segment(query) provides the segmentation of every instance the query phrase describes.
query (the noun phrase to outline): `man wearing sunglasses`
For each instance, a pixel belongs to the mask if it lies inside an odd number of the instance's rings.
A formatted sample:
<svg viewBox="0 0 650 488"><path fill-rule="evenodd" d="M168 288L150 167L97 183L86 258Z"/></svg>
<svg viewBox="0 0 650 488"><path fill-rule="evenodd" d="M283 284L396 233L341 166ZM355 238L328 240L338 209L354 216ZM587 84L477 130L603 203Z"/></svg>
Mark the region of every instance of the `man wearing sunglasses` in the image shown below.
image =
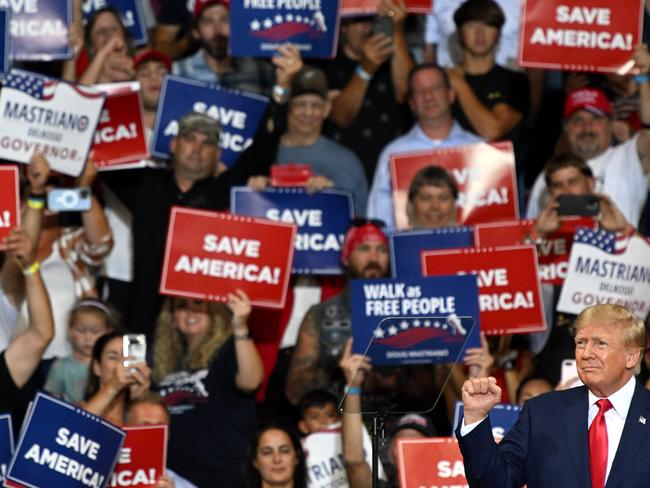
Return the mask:
<svg viewBox="0 0 650 488"><path fill-rule="evenodd" d="M341 293L311 308L303 320L291 361L286 383L286 394L289 401L295 405L306 392L319 389L326 389L338 396L342 393L345 380L338 366L338 361L346 342L351 335L350 304L349 292L346 285ZM389 270L388 239L382 228L384 223L376 220L354 219L345 237L341 254L341 260L346 272L346 279L370 279L387 277Z"/></svg>

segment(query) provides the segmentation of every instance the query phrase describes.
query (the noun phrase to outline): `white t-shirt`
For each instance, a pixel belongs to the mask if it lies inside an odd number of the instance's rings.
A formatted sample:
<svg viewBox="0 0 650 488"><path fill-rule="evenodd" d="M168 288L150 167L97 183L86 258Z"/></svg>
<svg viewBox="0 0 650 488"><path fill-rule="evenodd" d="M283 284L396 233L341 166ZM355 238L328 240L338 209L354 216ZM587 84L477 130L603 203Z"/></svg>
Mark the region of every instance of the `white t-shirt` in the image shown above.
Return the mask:
<svg viewBox="0 0 650 488"><path fill-rule="evenodd" d="M426 16L425 35L425 43L437 45L437 62L440 66L449 67L460 63L462 56L462 50L458 42L455 24L453 18L454 13L465 0L434 0L432 13ZM521 70L517 64L519 40L519 23L522 0L496 0L504 13L506 20L501 32L501 36L496 54L496 64L512 69Z"/></svg>
<svg viewBox="0 0 650 488"><path fill-rule="evenodd" d="M596 181L595 192L605 194L610 197L629 222L636 226L639 221L648 190L648 176L644 174L636 146L638 135L624 143L614 147L610 147L600 155L587 161L593 172ZM528 218L536 218L539 214L547 197L546 185L543 172L537 178L532 188L526 214Z"/></svg>

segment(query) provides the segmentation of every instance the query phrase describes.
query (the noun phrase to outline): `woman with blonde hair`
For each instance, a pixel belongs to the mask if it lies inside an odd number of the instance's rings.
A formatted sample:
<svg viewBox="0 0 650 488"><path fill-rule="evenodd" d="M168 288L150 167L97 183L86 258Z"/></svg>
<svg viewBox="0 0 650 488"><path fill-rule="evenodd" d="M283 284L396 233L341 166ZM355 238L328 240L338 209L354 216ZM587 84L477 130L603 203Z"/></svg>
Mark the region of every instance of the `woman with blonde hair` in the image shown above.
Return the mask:
<svg viewBox="0 0 650 488"><path fill-rule="evenodd" d="M167 299L156 327L153 351L153 376L157 389L167 405L171 415L168 466L198 486L213 486L217 479L220 486L236 487L243 486L243 468L246 458L248 440L256 425L255 402L255 391L261 383L263 376L262 362L249 333L247 321L251 311L250 301L242 290L229 294L227 304L180 298Z"/></svg>

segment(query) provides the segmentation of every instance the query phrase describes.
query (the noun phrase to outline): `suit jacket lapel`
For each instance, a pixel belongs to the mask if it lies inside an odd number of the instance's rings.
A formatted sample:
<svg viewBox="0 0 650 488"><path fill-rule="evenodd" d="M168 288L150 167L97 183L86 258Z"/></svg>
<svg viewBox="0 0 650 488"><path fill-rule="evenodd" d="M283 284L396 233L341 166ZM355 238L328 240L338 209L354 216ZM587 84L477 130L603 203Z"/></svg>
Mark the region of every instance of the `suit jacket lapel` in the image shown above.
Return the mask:
<svg viewBox="0 0 650 488"><path fill-rule="evenodd" d="M641 445L644 440L650 433L650 392L646 390L637 382L622 434L606 485L606 488L613 488L619 486L623 486L622 483L626 474L637 457ZM647 456L647 453L641 453L642 456ZM647 419L643 424L642 418Z"/></svg>
<svg viewBox="0 0 650 488"><path fill-rule="evenodd" d="M566 437L569 457L580 481L580 486L587 487L591 486L590 485L588 447L588 431L587 427L588 419L588 396L586 387L575 388L575 393L568 400L567 408L564 409L564 417Z"/></svg>

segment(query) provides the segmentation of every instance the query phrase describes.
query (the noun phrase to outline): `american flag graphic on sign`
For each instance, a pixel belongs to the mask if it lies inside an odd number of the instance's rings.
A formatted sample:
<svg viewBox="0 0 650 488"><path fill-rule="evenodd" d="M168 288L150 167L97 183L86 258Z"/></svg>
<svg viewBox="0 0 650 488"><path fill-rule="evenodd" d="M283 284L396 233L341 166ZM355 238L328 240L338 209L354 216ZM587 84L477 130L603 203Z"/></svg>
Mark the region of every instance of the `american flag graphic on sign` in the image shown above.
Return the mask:
<svg viewBox="0 0 650 488"><path fill-rule="evenodd" d="M620 254L624 252L629 241L629 236L622 234L615 234L615 233L603 230L593 230L586 228L577 228L574 239L574 243L582 243L595 246L602 250L611 254Z"/></svg>
<svg viewBox="0 0 650 488"><path fill-rule="evenodd" d="M439 337L444 342L450 342L464 341L467 331L457 316L451 315L447 317L406 317L385 319L374 332L374 343L383 344L398 348L408 348L427 340Z"/></svg>
<svg viewBox="0 0 650 488"><path fill-rule="evenodd" d="M52 98L56 88L57 82L51 79L33 74L16 70L13 70L5 76L5 87L19 90L29 95L38 100L48 100Z"/></svg>

